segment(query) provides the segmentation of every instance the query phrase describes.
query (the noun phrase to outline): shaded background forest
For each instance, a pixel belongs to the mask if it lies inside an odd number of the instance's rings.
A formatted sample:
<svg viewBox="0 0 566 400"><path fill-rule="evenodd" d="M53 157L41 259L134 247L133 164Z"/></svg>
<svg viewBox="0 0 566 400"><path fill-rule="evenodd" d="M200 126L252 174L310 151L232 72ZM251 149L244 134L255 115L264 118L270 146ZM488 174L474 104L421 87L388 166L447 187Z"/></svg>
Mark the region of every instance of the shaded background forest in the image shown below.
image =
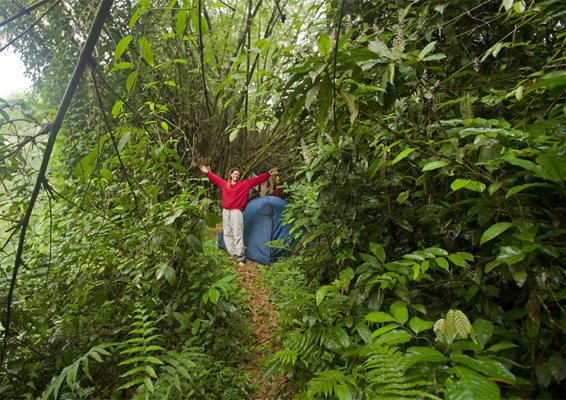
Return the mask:
<svg viewBox="0 0 566 400"><path fill-rule="evenodd" d="M565 98L566 89L564 7L560 1L373 1L224 0L114 1L58 134L45 179L38 174L54 121L101 2L85 1L19 1L0 3L0 45L16 48L35 83L33 91L20 98L0 99L0 246L1 332L3 336L0 393L3 398L152 398L249 399L256 389L238 367L251 340L231 262L219 252L207 228L218 224L219 201L194 165L206 162L220 175L236 164L248 175L278 166L291 207L288 219L305 230L300 253L267 269L279 309L281 350L266 360L267 373L283 373L288 383L280 398L314 399L431 398L468 399L563 398L566 367L564 350ZM42 188L32 210L29 203L34 186Z"/></svg>

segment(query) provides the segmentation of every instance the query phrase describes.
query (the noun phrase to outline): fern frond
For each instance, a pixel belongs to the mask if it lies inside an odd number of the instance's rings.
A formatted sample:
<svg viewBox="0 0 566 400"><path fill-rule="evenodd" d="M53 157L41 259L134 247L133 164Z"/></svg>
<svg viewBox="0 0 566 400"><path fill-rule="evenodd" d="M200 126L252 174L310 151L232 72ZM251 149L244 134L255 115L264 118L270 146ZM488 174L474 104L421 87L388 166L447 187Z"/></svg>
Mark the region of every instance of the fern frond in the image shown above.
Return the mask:
<svg viewBox="0 0 566 400"><path fill-rule="evenodd" d="M333 395L341 400L352 399L352 390L350 389L357 387L354 381L351 377L344 375L341 371L335 370L328 370L316 374L319 376L309 381L307 385L308 387L307 398L316 398L317 395L322 395L326 398Z"/></svg>
<svg viewBox="0 0 566 400"><path fill-rule="evenodd" d="M368 387L376 394L378 399L414 399L418 397L423 397L433 399L438 398L425 390L432 386L432 382L425 381L406 374L403 365L403 355L397 347L377 347L363 365L363 369Z"/></svg>
<svg viewBox="0 0 566 400"><path fill-rule="evenodd" d="M181 352L171 351L160 358L164 364L160 372L159 378L155 383L155 390L151 398L158 399L165 399L186 398L191 395L192 383L198 380L206 371L207 366L213 361L204 352L202 348L189 348Z"/></svg>
<svg viewBox="0 0 566 400"><path fill-rule="evenodd" d="M133 387L137 387L137 393L152 393L154 390L154 379L159 378L154 367L163 365L164 363L160 358L160 353L165 350L160 344L161 334L153 334L157 329L155 326L155 313L147 310L143 304L137 302L132 329L129 334L130 338L123 343L126 348L119 353L128 357L119 363L120 366L128 366L129 369L119 376L128 380L122 384L117 390L125 390Z"/></svg>
<svg viewBox="0 0 566 400"><path fill-rule="evenodd" d="M42 394L41 400L48 400L52 395L54 400L58 398L59 391L64 381L66 381L67 386L75 393L80 387L79 382L77 378L79 369L82 364L82 369L84 373L88 378L92 379L89 370L89 359L93 359L98 362L103 362L102 356L107 356L111 355L108 349L115 345L107 342L93 347L85 354L68 366L64 368L58 376L54 377L49 385Z"/></svg>

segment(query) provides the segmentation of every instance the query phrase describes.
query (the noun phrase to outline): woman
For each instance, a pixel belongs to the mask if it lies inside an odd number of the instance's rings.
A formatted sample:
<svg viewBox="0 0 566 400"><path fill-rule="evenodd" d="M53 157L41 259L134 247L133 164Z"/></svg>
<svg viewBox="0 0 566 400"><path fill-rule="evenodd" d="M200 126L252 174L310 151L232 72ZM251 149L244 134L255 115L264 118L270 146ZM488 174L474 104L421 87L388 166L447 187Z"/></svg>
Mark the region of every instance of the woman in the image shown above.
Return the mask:
<svg viewBox="0 0 566 400"><path fill-rule="evenodd" d="M277 169L274 168L256 177L246 180L241 180L241 172L237 167L230 170L228 182L215 174L207 167L203 165L199 167L203 173L207 174L208 178L220 188L222 196L223 216L223 228L224 240L227 250L230 255L235 256L240 266L244 266L245 258L244 234L243 217L243 211L247 203L248 193L251 188L260 184L267 180L271 176L277 174Z"/></svg>

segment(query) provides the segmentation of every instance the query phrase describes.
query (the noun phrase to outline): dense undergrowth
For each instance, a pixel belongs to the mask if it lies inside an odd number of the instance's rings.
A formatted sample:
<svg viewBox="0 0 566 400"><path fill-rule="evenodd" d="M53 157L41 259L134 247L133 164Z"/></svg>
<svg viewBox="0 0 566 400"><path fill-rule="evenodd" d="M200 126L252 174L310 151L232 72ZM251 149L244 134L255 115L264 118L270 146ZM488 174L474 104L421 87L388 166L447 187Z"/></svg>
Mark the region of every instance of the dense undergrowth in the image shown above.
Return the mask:
<svg viewBox="0 0 566 400"><path fill-rule="evenodd" d="M236 368L251 339L249 328L242 314L241 301L230 261L216 249L215 237L206 236L201 211L185 189L179 196L146 208L151 218L131 224L117 217L119 204L103 218L85 213L61 199L54 200L45 224L35 226L25 251L36 256L26 258L26 284L18 287L13 310L12 331L8 356L10 361L0 383L2 398L154 398L237 399L246 397L251 388L249 378Z"/></svg>
<svg viewBox="0 0 566 400"><path fill-rule="evenodd" d="M284 373L295 399L373 399L377 398L520 399L564 398L565 265L566 129L563 8L560 1L413 1L239 2L173 1L156 7L150 0L120 4L99 41L88 79L83 79L60 137L29 226L22 225L55 109L72 66L64 62L81 47L74 42L94 15L88 1L78 0L48 17L40 30L46 39L21 44L22 54L37 80L37 90L24 101L0 101L1 252L2 354L0 393L4 398L247 398L253 389L236 367L249 341L233 274L206 234L206 225L216 226L218 210L205 182L191 166L204 161L220 173L236 162L256 171L279 165L290 205L289 218L302 234L302 252L265 270L281 314L283 348L267 360L267 373ZM13 27L5 37L15 38L20 32ZM17 12L15 2L0 9ZM20 249L16 238L28 233Z"/></svg>
<svg viewBox="0 0 566 400"><path fill-rule="evenodd" d="M293 196L290 218L308 230L302 243L310 245L295 262L310 282L318 282L316 289L294 290L285 311L288 331L284 347L272 360L272 369L285 371L301 389L297 398L447 398L452 399L563 398L566 361L564 357L565 153L564 72L559 55L565 44L558 2L536 3L478 3L475 7L454 2L432 5L380 3L376 8L344 7L333 37L322 35L318 37L318 51L291 67L286 91L289 95L285 115L303 130L302 152L305 164L289 189ZM498 23L476 26L478 18ZM348 18L359 23L343 24Z"/></svg>

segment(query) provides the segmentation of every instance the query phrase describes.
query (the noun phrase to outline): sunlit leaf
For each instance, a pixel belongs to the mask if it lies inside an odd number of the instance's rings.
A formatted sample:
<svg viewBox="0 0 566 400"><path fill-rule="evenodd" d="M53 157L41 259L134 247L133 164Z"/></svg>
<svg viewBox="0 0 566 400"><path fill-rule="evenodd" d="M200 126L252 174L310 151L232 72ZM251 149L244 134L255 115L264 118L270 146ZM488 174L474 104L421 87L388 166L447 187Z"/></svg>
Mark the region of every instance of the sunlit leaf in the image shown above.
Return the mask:
<svg viewBox="0 0 566 400"><path fill-rule="evenodd" d="M391 165L394 165L399 162L405 158L414 151L417 149L415 148L407 148L402 151L391 161Z"/></svg>
<svg viewBox="0 0 566 400"><path fill-rule="evenodd" d="M318 38L318 49L321 55L323 56L327 55L330 50L331 46L331 42L329 37L325 34L323 33L322 32Z"/></svg>
<svg viewBox="0 0 566 400"><path fill-rule="evenodd" d="M128 47L133 38L133 36L132 35L128 35L126 36L120 40L116 47L114 55L114 60L118 60L126 50Z"/></svg>
<svg viewBox="0 0 566 400"><path fill-rule="evenodd" d="M482 244L493 239L498 236L504 232L512 226L512 224L508 222L501 222L493 225L486 230L482 235L480 240L480 244Z"/></svg>
<svg viewBox="0 0 566 400"><path fill-rule="evenodd" d="M445 161L434 161L426 164L422 169L423 172L437 169L447 166L445 165L449 165L449 163Z"/></svg>
<svg viewBox="0 0 566 400"><path fill-rule="evenodd" d="M141 52L142 57L149 65L153 66L154 64L154 55L153 50L150 43L146 37L141 37L138 39L138 43L140 54Z"/></svg>

